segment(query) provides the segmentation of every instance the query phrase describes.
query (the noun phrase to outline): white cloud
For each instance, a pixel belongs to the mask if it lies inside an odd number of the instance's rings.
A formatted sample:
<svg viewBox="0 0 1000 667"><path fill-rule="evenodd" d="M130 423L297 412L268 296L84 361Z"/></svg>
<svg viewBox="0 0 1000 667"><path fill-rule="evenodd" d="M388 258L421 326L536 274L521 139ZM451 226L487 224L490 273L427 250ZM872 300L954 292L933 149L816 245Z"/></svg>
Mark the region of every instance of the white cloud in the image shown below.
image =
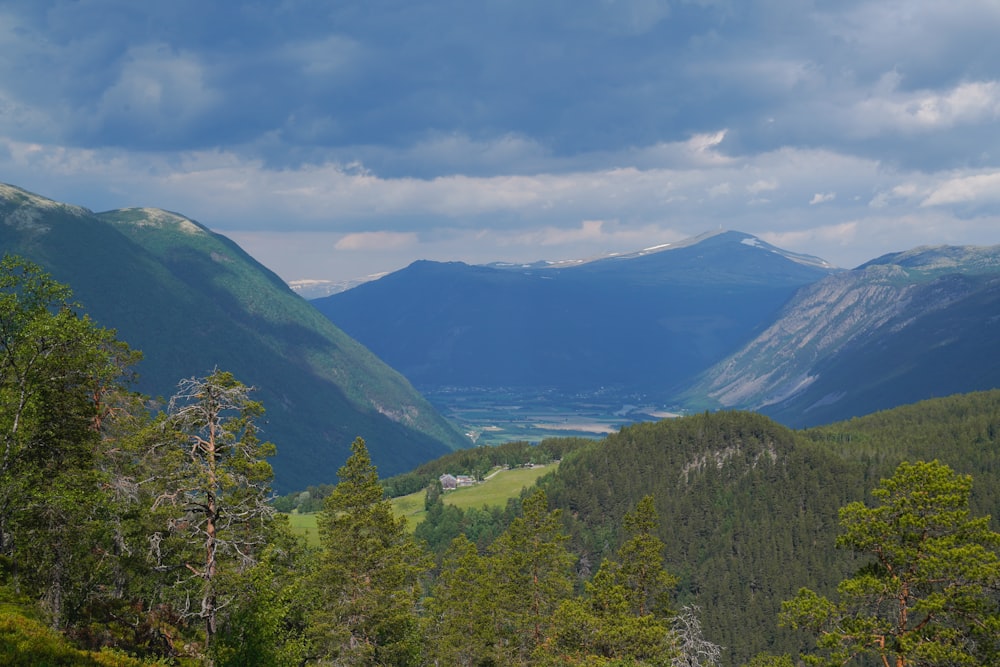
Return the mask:
<svg viewBox="0 0 1000 667"><path fill-rule="evenodd" d="M193 53L179 52L164 44L149 44L131 48L115 83L104 92L97 104L97 115L89 120L94 130L117 125L143 128L152 135L167 137L179 136L189 129L189 125L220 104L224 97L209 84L205 65Z"/></svg>
<svg viewBox="0 0 1000 667"><path fill-rule="evenodd" d="M342 76L353 72L357 61L363 57L364 47L355 40L343 35L334 34L318 39L287 43L278 54L285 57L297 68L309 75L319 77Z"/></svg>
<svg viewBox="0 0 1000 667"><path fill-rule="evenodd" d="M384 231L349 233L333 244L336 250L393 250L416 245L418 238L416 233L408 233Z"/></svg>
<svg viewBox="0 0 1000 667"><path fill-rule="evenodd" d="M921 202L921 206L938 206L954 204L993 202L1000 202L1000 172L994 172L948 179L937 187Z"/></svg>
<svg viewBox="0 0 1000 667"><path fill-rule="evenodd" d="M776 190L779 186L777 182L773 180L758 180L746 186L746 191L754 195L764 192Z"/></svg>
<svg viewBox="0 0 1000 667"><path fill-rule="evenodd" d="M296 168L275 168L228 150L136 154L117 150L85 150L0 139L4 178L47 196L99 210L132 206L154 206L178 211L233 237L284 277L345 279L398 268L416 259L480 261L528 261L585 257L613 251L623 252L677 240L722 227L755 233L789 249L816 255L845 267L871 258L874 252L936 242L997 243L995 219L985 215L964 222L947 207L985 200L1000 189L1000 175L992 172L952 171L935 174L884 167L877 162L828 151L791 148L727 158L715 164L644 168L627 167L505 175L451 175L428 179L383 176L359 163L304 164ZM627 151L608 159L626 161L635 154ZM741 197L726 196L742 192L752 195L753 207ZM834 199L839 206L809 206Z"/></svg>
<svg viewBox="0 0 1000 667"><path fill-rule="evenodd" d="M728 182L724 182L709 187L707 191L710 197L714 198L729 195L732 191L732 185Z"/></svg>
<svg viewBox="0 0 1000 667"><path fill-rule="evenodd" d="M871 200L868 205L873 208L882 208L896 202L910 200L919 194L920 189L914 182L907 182L892 187L889 190L878 192Z"/></svg>
<svg viewBox="0 0 1000 667"><path fill-rule="evenodd" d="M895 71L884 76L869 98L857 103L850 115L853 119L855 131L869 136L886 132L927 132L952 128L956 126L991 121L1000 117L1000 84L996 80L965 82L945 91L924 90L899 92L900 77Z"/></svg>

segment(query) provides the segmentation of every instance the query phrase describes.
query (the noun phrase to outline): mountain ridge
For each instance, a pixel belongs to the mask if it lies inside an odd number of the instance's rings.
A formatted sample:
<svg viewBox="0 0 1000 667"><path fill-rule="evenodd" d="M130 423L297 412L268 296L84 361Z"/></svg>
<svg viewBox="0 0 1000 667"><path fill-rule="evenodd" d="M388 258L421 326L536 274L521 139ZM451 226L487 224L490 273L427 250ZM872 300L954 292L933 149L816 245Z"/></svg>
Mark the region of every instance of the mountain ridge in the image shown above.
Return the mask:
<svg viewBox="0 0 1000 667"><path fill-rule="evenodd" d="M0 243L5 251L29 258L73 289L76 298L99 324L117 329L121 338L144 353L136 389L154 396L170 396L181 378L206 374L218 366L255 388L267 411L262 437L274 440L280 452L273 462L277 488L297 488L332 480L356 436L366 437L373 457L386 472L403 471L469 442L400 375L324 318L272 273L231 241L182 215L158 209L135 208L99 213L57 202L9 185L0 188Z"/></svg>
<svg viewBox="0 0 1000 667"><path fill-rule="evenodd" d="M990 345L1000 345L1000 328L988 326L1000 302L1000 247L926 246L874 259L850 271L837 274L801 289L766 330L726 359L707 370L684 395L695 404L699 396L708 397L721 407L760 410L797 427L850 416L955 392L989 389L1000 384L1000 368L988 353ZM873 400L866 410L860 403L860 394ZM897 392L877 397L877 386ZM895 377L907 376L909 386L903 387ZM952 346L945 366L944 346ZM836 404L851 405L838 414ZM962 384L960 374L967 374L970 382ZM855 373L853 384L844 376Z"/></svg>
<svg viewBox="0 0 1000 667"><path fill-rule="evenodd" d="M423 389L446 386L560 386L572 389L625 385L660 392L683 383L687 377L729 353L767 323L797 288L831 273L835 269L800 263L772 251L760 239L738 232L722 232L676 248L623 259L607 258L565 267L494 266L420 260L380 279L310 303Z"/></svg>

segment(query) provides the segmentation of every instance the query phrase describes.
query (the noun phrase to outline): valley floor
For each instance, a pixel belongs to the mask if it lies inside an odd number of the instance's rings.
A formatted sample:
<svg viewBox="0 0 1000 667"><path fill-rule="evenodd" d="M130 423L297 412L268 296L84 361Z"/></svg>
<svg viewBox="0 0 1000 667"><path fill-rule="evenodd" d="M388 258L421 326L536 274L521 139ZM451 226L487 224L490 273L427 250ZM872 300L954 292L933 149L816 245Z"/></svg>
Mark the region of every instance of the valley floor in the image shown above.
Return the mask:
<svg viewBox="0 0 1000 667"><path fill-rule="evenodd" d="M680 411L661 405L645 394L603 388L588 392L567 393L552 389L526 388L446 387L421 389L422 393L443 415L459 426L475 445L494 445L512 441L537 442L544 438L572 436L598 438L618 431L623 425L680 416Z"/></svg>

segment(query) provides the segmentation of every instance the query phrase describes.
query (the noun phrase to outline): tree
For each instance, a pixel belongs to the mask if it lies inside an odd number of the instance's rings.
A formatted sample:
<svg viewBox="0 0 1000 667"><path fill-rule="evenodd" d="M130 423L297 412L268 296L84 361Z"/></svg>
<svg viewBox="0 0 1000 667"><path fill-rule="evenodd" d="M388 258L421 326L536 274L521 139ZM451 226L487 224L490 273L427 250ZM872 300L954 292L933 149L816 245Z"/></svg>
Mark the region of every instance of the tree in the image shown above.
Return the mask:
<svg viewBox="0 0 1000 667"><path fill-rule="evenodd" d="M88 317L77 315L70 288L54 280L38 266L20 258L5 256L0 263L0 554L9 557L16 584L42 597L55 627L63 626L87 601L98 585L102 548L108 547L100 525L110 501L97 467L104 398L122 387L127 366L135 360L135 354L115 339L115 332L98 327Z"/></svg>
<svg viewBox="0 0 1000 667"><path fill-rule="evenodd" d="M200 609L183 611L203 618L206 636L206 649L210 650L217 631L220 611L233 602L234 594L218 586L224 570L246 571L257 563L257 556L265 544L274 510L269 504L272 470L265 458L274 454L274 445L259 440L255 421L264 412L261 404L249 398L252 389L236 380L230 373L217 370L207 377L181 380L176 394L171 398L164 424L166 435L160 462L166 484L153 507L165 509L166 530L153 534L150 548L159 570L171 573L183 596L193 593L200 598Z"/></svg>
<svg viewBox="0 0 1000 667"><path fill-rule="evenodd" d="M427 635L428 662L432 664L453 665L460 667L473 667L487 662L497 641L493 609L492 575L487 560L479 555L475 546L463 533L452 541L442 560L440 573L434 583L429 596L422 603L425 609L425 631Z"/></svg>
<svg viewBox="0 0 1000 667"><path fill-rule="evenodd" d="M516 518L491 547L487 565L490 582L494 624L497 630L495 637L496 658L497 664L528 664L532 653L543 644L550 633L553 614L561 602L569 598L573 589L572 574L573 556L565 549L568 538L562 530L559 510L549 511L545 491L538 490L522 501L522 516Z"/></svg>
<svg viewBox="0 0 1000 667"><path fill-rule="evenodd" d="M312 588L316 596L311 625L312 638L322 657L334 660L337 665L410 665L419 662L421 647L416 607L421 590L421 579L430 566L430 556L407 534L405 518L395 518L390 502L384 498L376 469L372 463L364 441L358 437L352 445L352 454L338 472L339 482L327 499L317 524L323 549Z"/></svg>
<svg viewBox="0 0 1000 667"><path fill-rule="evenodd" d="M717 660L718 647L702 639L699 621L691 608L675 618L669 609L669 595L678 581L663 566L663 543L655 536L658 520L652 496L644 496L634 510L626 514L624 523L629 536L617 552L617 559L605 559L591 581L586 584L586 598L565 601L556 612L554 641L549 653L571 656L583 664L605 661L623 661L637 665L702 665L714 663L703 658L714 652Z"/></svg>
<svg viewBox="0 0 1000 667"><path fill-rule="evenodd" d="M826 658L811 658L816 664L845 664L855 659L873 658L886 667L922 665L991 665L998 664L1000 620L997 597L1000 580L1000 561L997 554L1000 535L989 529L989 517L971 518L969 506L972 478L954 473L948 466L936 462L901 463L891 478L883 480L873 494L878 504L870 508L857 501L839 510L841 532L836 545L870 557L870 561L854 575L838 585L839 601L834 602L805 588L783 606L781 621L788 626L813 631Z"/></svg>

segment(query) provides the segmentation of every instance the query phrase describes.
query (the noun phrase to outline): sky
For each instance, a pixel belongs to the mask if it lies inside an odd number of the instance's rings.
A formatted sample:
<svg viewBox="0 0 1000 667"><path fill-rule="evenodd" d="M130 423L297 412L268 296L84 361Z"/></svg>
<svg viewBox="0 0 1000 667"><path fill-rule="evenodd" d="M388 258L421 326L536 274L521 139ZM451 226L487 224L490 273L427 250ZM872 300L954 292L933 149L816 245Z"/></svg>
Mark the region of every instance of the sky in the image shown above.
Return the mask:
<svg viewBox="0 0 1000 667"><path fill-rule="evenodd" d="M97 211L137 206L177 211L229 237L286 280L348 280L401 268L418 259L470 262L559 260L638 250L720 229L745 231L788 250L812 254L846 269L888 252L924 245L1000 243L1000 0L272 0L268 1L4 0L0 2L0 181Z"/></svg>

